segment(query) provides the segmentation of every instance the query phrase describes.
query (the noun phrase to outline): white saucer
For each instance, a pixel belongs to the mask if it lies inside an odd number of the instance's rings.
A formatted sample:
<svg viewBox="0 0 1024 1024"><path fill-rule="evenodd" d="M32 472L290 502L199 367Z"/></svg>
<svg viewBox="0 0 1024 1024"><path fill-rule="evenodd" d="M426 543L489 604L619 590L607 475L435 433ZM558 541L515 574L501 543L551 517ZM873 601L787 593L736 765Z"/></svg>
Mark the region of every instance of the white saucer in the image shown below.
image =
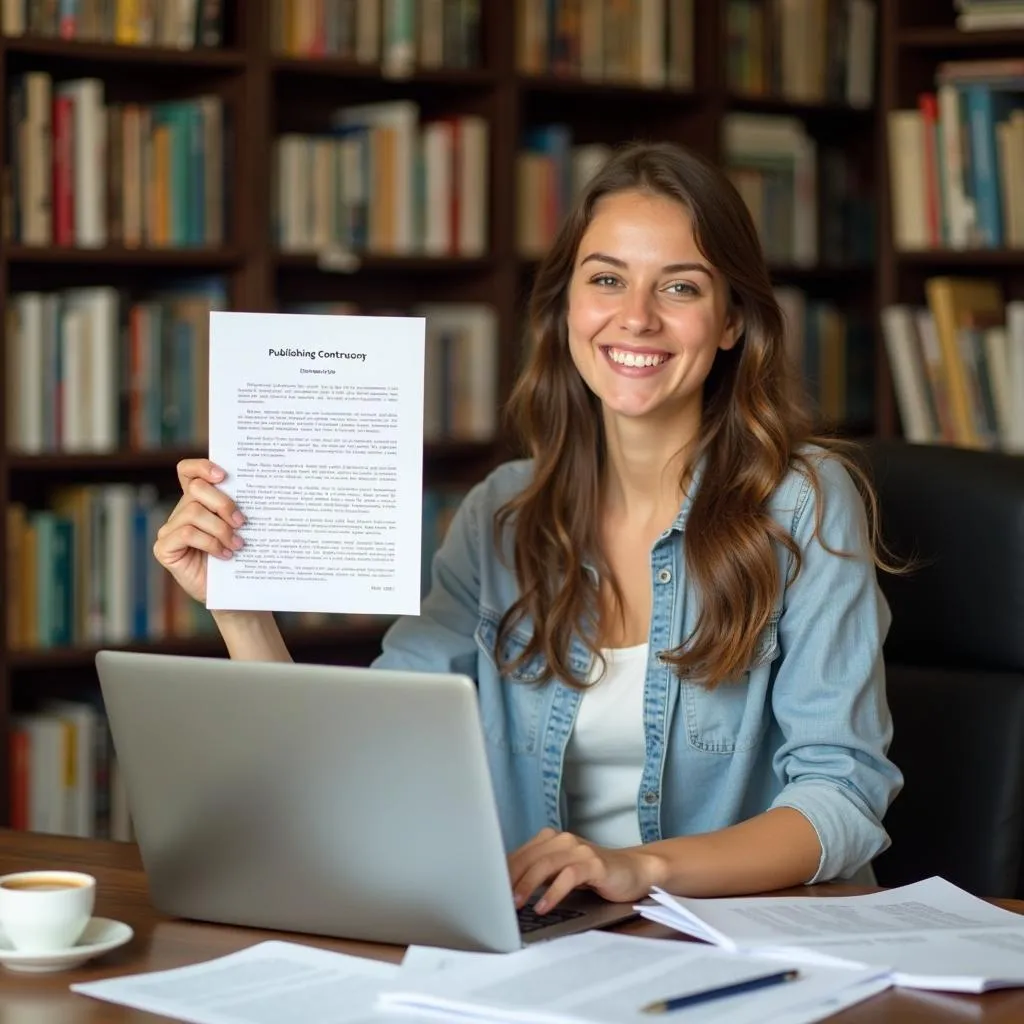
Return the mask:
<svg viewBox="0 0 1024 1024"><path fill-rule="evenodd" d="M46 953L32 953L13 949L8 938L0 931L0 963L10 971L40 973L57 971L76 967L93 958L127 943L133 936L133 929L125 923L100 917L93 917L76 945L63 950Z"/></svg>

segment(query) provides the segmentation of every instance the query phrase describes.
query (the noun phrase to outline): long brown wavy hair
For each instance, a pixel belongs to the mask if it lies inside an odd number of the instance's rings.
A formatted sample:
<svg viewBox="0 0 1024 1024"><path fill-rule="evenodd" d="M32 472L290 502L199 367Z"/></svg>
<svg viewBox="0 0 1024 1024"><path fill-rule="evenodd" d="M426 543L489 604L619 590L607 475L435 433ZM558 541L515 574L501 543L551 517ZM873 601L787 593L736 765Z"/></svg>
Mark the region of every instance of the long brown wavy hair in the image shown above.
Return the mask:
<svg viewBox="0 0 1024 1024"><path fill-rule="evenodd" d="M541 679L583 685L569 665L569 645L576 634L598 658L601 621L598 583L588 571L588 564L612 587L616 607L622 610L622 595L603 554L599 537L606 460L604 431L599 402L582 379L571 357L567 334L567 295L581 241L603 196L638 190L674 199L689 211L697 247L728 283L731 311L744 325L740 341L731 350L719 350L703 389L701 429L687 465L705 458L702 479L689 514L685 540L687 568L702 603L694 631L678 648L661 656L681 675L710 687L738 676L750 663L759 634L769 622L781 585L773 541L786 546L800 570L800 550L767 512L767 501L794 465L807 474L818 496L816 531L821 530L821 489L814 465L800 451L809 441L827 448L846 464L867 501L873 553L878 546L874 492L856 464L839 452L840 442L814 435L808 405L785 354L783 317L775 298L758 235L744 202L725 174L703 158L673 144L634 143L616 152L584 189L537 270L529 310L530 353L506 409L533 462L532 482L497 512L494 527L499 552L508 527L513 529L512 557L520 595L499 622L495 655L503 671L509 671L541 654L546 664ZM533 625L529 643L514 660L503 655L509 634L528 619Z"/></svg>

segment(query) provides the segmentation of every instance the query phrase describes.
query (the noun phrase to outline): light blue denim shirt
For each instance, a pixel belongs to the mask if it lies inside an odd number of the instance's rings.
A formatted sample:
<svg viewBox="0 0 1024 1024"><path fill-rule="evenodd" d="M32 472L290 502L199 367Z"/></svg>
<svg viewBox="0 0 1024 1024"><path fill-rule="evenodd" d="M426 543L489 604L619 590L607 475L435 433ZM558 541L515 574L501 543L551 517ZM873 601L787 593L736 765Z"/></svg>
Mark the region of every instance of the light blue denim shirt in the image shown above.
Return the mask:
<svg viewBox="0 0 1024 1024"><path fill-rule="evenodd" d="M643 708L646 755L636 804L643 842L721 829L773 807L790 806L804 814L816 831L823 851L813 882L854 875L889 844L881 819L902 784L901 774L886 755L892 733L881 650L890 619L867 549L867 528L862 501L845 469L833 458L818 462L824 502L822 536L831 549L856 553L854 558L837 557L815 540L815 494L806 475L792 470L770 501L770 513L798 544L804 560L796 581L788 584L792 555L777 544L781 581L775 613L758 640L752 663L741 678L710 691L679 678L656 654L676 647L694 630L699 601L687 576L684 549L690 498L651 549L650 566L653 599ZM495 510L529 481L533 464L520 461L503 464L468 494L432 564L432 584L418 616L399 619L387 632L377 667L465 673L476 681L491 774L506 848L515 849L543 827L566 828L566 799L562 784L564 756L582 694L558 681L530 683L540 667L536 659L509 678L500 677L493 654L498 621L518 595L517 581L494 547L492 522ZM578 638L569 655L579 679L586 679L592 656ZM509 640L509 654L521 650L531 630L528 624Z"/></svg>

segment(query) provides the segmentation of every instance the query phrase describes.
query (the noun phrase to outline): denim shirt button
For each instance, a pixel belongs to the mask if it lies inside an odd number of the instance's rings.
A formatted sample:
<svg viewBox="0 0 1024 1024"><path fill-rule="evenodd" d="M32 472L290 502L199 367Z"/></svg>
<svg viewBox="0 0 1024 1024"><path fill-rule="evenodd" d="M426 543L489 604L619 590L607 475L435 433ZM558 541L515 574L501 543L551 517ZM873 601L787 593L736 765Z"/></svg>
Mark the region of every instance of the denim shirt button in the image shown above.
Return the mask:
<svg viewBox="0 0 1024 1024"><path fill-rule="evenodd" d="M657 579L659 583L666 584L670 582L672 578L671 570L667 568L661 568L657 574Z"/></svg>
<svg viewBox="0 0 1024 1024"><path fill-rule="evenodd" d="M645 793L644 798L645 804L652 805L656 803L658 799L658 791L650 790Z"/></svg>

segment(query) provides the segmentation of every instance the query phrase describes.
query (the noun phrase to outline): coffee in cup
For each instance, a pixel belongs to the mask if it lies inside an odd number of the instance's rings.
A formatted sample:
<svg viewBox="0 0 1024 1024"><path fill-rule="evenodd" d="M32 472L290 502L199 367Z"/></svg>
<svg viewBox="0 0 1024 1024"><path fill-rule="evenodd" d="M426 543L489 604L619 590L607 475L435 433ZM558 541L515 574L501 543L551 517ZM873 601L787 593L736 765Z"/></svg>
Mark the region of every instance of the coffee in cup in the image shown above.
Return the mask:
<svg viewBox="0 0 1024 1024"><path fill-rule="evenodd" d="M90 921L94 907L96 883L93 876L78 872L59 870L35 870L0 876L0 927L14 948L23 952L44 953L67 949L76 943Z"/></svg>

